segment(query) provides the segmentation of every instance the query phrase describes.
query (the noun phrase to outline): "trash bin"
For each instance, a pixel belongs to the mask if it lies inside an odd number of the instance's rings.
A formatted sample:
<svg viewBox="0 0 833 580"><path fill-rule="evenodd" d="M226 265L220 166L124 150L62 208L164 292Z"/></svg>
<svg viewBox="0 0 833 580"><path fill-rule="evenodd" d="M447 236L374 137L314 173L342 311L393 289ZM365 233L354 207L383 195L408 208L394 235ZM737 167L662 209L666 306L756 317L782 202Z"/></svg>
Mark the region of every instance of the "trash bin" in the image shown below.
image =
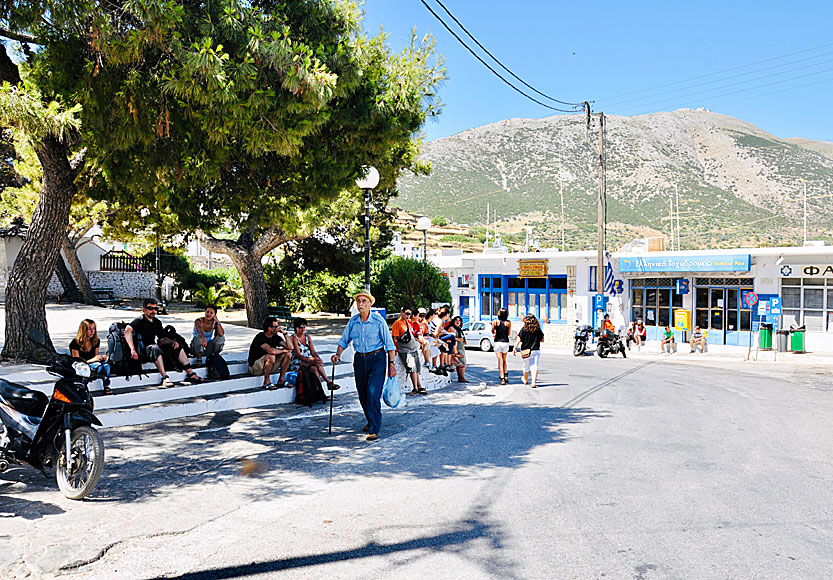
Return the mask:
<svg viewBox="0 0 833 580"><path fill-rule="evenodd" d="M790 347L790 351L800 353L805 353L805 328L806 327L802 326L791 330Z"/></svg>
<svg viewBox="0 0 833 580"><path fill-rule="evenodd" d="M760 327L759 336L759 346L760 350L772 350L772 333L773 325L771 324L762 323Z"/></svg>
<svg viewBox="0 0 833 580"><path fill-rule="evenodd" d="M788 352L789 336L790 332L787 330L780 330L776 332L776 344L777 352Z"/></svg>
<svg viewBox="0 0 833 580"><path fill-rule="evenodd" d="M371 307L371 311L373 312L377 312L383 319L386 319L386 310L385 308Z"/></svg>

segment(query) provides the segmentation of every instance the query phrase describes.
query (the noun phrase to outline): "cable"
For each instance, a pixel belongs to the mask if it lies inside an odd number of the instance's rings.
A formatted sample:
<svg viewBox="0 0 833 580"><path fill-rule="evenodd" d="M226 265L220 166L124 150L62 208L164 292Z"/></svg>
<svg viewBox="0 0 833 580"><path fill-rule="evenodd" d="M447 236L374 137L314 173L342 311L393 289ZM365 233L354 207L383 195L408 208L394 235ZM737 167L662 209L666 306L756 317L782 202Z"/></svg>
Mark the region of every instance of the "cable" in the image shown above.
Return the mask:
<svg viewBox="0 0 833 580"><path fill-rule="evenodd" d="M705 78L754 66L800 54L833 46L833 42L819 46L760 61L711 73L706 74L679 81L664 84L648 88L621 94L606 98L600 100L604 101L617 99L622 97L649 91Z"/></svg>
<svg viewBox="0 0 833 580"><path fill-rule="evenodd" d="M419 0L428 10L448 31L464 47L479 61L495 75L514 90L524 96L528 99L548 109L559 112L570 113L577 113L576 108L572 109L564 109L553 107L536 99L513 84L486 62L470 47L464 41L458 34L454 32L448 24L429 6L425 0ZM583 107L583 103L578 105Z"/></svg>
<svg viewBox="0 0 833 580"><path fill-rule="evenodd" d="M434 0L454 21L486 54L508 73L528 88L545 98L561 104L576 107L582 107L585 103L576 103L563 101L550 96L538 90L529 84L509 69L471 34L466 28L450 11L440 0Z"/></svg>

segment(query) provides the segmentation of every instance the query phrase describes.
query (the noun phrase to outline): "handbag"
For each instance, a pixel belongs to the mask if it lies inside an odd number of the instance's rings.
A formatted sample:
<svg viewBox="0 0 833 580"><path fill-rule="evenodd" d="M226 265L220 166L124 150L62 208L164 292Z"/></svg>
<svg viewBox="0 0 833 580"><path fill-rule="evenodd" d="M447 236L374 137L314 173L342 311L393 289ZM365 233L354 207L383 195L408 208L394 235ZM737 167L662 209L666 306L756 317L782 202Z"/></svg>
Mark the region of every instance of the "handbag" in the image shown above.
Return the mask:
<svg viewBox="0 0 833 580"><path fill-rule="evenodd" d="M521 349L520 354L522 359L526 359L530 357L531 355L532 350L530 349Z"/></svg>

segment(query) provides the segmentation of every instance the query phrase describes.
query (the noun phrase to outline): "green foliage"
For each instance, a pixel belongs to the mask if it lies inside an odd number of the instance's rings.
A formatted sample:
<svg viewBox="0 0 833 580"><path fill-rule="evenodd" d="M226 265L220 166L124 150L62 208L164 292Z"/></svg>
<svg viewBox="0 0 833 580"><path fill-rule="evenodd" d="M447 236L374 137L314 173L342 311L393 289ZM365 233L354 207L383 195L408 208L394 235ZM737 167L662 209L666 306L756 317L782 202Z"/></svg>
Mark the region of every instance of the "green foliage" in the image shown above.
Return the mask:
<svg viewBox="0 0 833 580"><path fill-rule="evenodd" d="M441 227L448 225L448 221L445 217L441 216L437 216L432 219L432 224L436 226Z"/></svg>
<svg viewBox="0 0 833 580"><path fill-rule="evenodd" d="M228 309L243 303L243 297L241 292L223 283L218 283L209 287L198 281L197 285L198 289L192 295L194 302L202 308L209 306L214 306L219 309Z"/></svg>
<svg viewBox="0 0 833 580"><path fill-rule="evenodd" d="M376 299L376 305L385 308L390 312L398 312L402 306L415 307L429 307L434 302L451 302L450 283L447 277L441 275L440 271L432 264L421 261L394 256L380 264L371 281L371 292Z"/></svg>
<svg viewBox="0 0 833 580"><path fill-rule="evenodd" d="M361 274L345 275L334 275L323 271L319 272L309 271L296 272L284 269L273 262L264 265L264 273L270 303L277 305L287 305L294 311L325 312L342 313L349 310L351 298L350 290L355 285L354 280L363 278Z"/></svg>

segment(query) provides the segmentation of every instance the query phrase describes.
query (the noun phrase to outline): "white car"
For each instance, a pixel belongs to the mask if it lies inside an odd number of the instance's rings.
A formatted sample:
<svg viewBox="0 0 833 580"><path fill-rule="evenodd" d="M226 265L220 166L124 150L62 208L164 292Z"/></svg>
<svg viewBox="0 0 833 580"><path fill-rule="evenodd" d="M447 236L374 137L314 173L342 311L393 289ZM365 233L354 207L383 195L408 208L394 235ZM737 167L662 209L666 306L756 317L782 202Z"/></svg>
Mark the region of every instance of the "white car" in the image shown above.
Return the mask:
<svg viewBox="0 0 833 580"><path fill-rule="evenodd" d="M463 325L462 329L467 341L466 348L478 348L484 352L492 351L494 347L493 341L494 341L491 329L491 322L470 322ZM514 327L510 334L510 343L512 345L517 335Z"/></svg>

